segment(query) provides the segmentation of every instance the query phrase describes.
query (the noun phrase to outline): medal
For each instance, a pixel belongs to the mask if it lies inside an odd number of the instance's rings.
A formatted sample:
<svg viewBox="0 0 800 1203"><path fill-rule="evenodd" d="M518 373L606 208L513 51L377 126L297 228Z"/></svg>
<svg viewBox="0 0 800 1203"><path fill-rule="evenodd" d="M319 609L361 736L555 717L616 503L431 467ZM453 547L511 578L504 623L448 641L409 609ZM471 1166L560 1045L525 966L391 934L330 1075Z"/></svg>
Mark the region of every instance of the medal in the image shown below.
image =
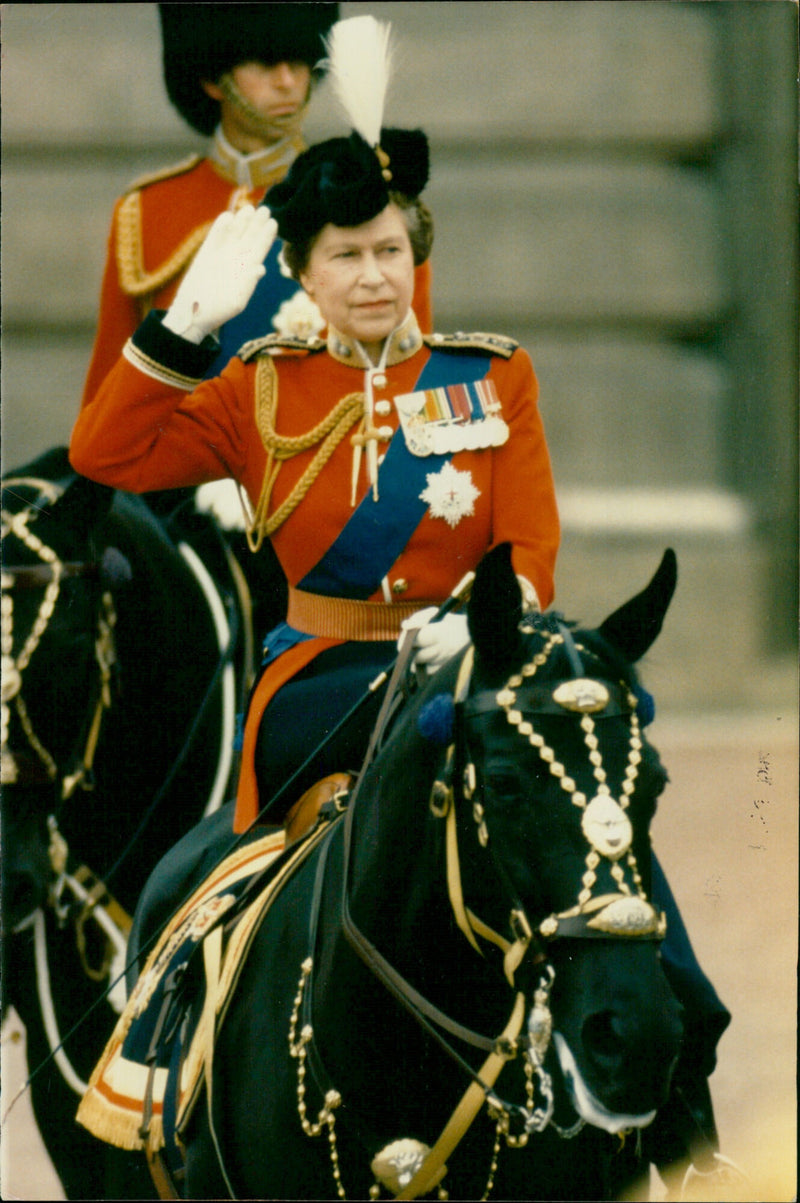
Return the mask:
<svg viewBox="0 0 800 1203"><path fill-rule="evenodd" d="M508 426L501 416L502 408L492 379L484 379L477 382L444 386L401 395L395 398L395 404L409 451L416 456L441 455L466 450L478 450L501 445L508 440Z"/></svg>
<svg viewBox="0 0 800 1203"><path fill-rule="evenodd" d="M431 517L444 519L452 529L466 516L471 516L474 512L474 503L480 494L473 482L470 472L455 469L451 462L446 462L438 473L427 473L427 486L419 495L420 499L428 504Z"/></svg>

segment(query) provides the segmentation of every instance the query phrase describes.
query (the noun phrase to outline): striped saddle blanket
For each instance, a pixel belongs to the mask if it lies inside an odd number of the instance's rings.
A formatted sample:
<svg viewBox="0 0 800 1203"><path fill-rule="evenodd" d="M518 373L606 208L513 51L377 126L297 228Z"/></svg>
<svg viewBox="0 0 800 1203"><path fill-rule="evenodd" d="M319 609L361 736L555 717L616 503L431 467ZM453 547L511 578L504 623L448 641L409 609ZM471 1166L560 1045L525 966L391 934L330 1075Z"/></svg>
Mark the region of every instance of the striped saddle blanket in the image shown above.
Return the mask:
<svg viewBox="0 0 800 1203"><path fill-rule="evenodd" d="M180 1155L179 1134L201 1094L215 1039L253 937L282 886L331 827L323 822L304 840L284 851L284 830L276 831L242 848L223 861L170 922L153 949L93 1073L77 1113L77 1120L98 1138L123 1149L162 1152L169 1162ZM206 989L209 950L214 947L213 991Z"/></svg>

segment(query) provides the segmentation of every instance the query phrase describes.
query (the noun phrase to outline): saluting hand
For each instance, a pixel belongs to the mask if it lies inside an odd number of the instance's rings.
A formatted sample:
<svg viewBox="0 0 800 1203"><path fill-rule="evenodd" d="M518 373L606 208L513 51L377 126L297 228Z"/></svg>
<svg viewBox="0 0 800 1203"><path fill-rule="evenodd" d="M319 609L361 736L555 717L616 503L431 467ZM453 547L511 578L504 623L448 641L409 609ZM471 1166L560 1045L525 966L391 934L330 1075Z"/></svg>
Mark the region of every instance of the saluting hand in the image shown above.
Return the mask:
<svg viewBox="0 0 800 1203"><path fill-rule="evenodd" d="M245 309L259 280L265 273L264 260L277 233L277 224L266 207L245 205L235 213L226 211L217 217L179 287L175 297L162 323L175 334L196 344Z"/></svg>

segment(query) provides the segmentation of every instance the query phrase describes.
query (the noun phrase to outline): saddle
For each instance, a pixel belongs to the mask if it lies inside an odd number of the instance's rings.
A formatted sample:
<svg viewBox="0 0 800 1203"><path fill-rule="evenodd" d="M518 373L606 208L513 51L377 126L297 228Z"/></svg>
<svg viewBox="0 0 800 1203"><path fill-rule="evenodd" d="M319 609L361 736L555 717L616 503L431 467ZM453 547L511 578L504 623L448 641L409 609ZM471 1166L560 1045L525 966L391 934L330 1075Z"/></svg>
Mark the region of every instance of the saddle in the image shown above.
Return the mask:
<svg viewBox="0 0 800 1203"><path fill-rule="evenodd" d="M322 808L329 805L337 806L338 801L347 796L354 782L353 774L340 771L324 778L308 789L291 807L287 813L283 823L287 847L301 839L316 823Z"/></svg>
<svg viewBox="0 0 800 1203"><path fill-rule="evenodd" d="M180 1136L210 1078L214 1043L253 939L282 888L343 813L340 794L351 778L345 774L336 774L311 788L296 802L287 816L285 830L274 831L228 856L170 921L153 949L91 1077L75 1118L95 1136L122 1149L145 1152L162 1198L178 1197L174 1184L183 1177L183 1155Z"/></svg>

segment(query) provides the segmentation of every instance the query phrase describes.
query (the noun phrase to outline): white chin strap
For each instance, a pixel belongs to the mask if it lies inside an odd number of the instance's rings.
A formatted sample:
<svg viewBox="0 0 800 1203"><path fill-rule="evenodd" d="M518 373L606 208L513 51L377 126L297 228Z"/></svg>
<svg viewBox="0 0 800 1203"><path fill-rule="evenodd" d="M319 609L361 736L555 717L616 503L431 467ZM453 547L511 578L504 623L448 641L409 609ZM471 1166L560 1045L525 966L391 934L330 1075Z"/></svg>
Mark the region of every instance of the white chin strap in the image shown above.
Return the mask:
<svg viewBox="0 0 800 1203"><path fill-rule="evenodd" d="M557 1031L552 1034L561 1070L570 1093L573 1105L578 1114L589 1123L610 1133L615 1134L625 1129L646 1127L652 1122L656 1114L656 1110L637 1116L614 1113L605 1108L593 1095L584 1081L571 1050L562 1035Z"/></svg>

